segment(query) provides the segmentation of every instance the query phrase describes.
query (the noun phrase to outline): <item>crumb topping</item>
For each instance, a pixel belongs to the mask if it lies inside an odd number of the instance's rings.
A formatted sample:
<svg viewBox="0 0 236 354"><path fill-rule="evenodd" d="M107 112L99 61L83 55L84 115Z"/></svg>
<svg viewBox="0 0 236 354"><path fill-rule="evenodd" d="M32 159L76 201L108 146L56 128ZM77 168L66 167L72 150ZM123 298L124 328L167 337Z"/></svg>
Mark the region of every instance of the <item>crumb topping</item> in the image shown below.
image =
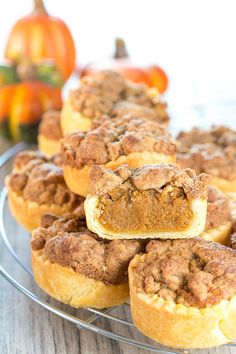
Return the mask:
<svg viewBox="0 0 236 354"><path fill-rule="evenodd" d="M140 191L155 190L160 193L167 187L170 193L175 187L181 189L185 195L187 199L206 198L208 191L208 185L210 180L210 176L203 174L197 176L194 170L188 169L181 170L179 166L172 164L159 164L157 165L149 165L136 169L132 169L126 166L122 166L113 171L106 169L101 166L93 166L90 173L90 193L93 195L97 195L102 196L107 194L113 199L131 190L132 191L136 190Z"/></svg>
<svg viewBox="0 0 236 354"><path fill-rule="evenodd" d="M130 118L129 116L125 116L121 119L113 121L106 121L96 129L89 132L78 132L65 137L62 141L61 147L62 163L70 166L80 168L86 165L102 164L106 164L107 162L116 160L119 156L128 155L134 152L145 152L145 151L161 153L167 155L175 155L176 149L175 143L168 132L164 127L153 121L148 121L138 118Z"/></svg>
<svg viewBox="0 0 236 354"><path fill-rule="evenodd" d="M117 114L117 105L121 100L139 106L144 106L150 111L152 111L152 118L154 118L158 121L164 123L168 122L169 118L166 109L166 104L162 102L160 98L157 94L153 95L150 89L148 89L145 85L133 83L127 80L121 74L111 71L103 71L91 77L87 76L82 78L78 89L70 91L70 102L74 110L80 112L85 116L92 119L98 119L105 114L110 116L114 115L115 110Z"/></svg>
<svg viewBox="0 0 236 354"><path fill-rule="evenodd" d="M202 308L215 305L222 300L230 300L236 293L236 253L231 249L217 243L211 242L196 238L197 239L173 240L154 240L148 243L146 250L146 254L142 256L141 261L134 267L134 281L138 292L145 293L151 296L156 294L166 300L174 301L175 303Z"/></svg>
<svg viewBox="0 0 236 354"><path fill-rule="evenodd" d="M61 139L63 137L62 134L60 123L60 111L51 110L47 112L43 114L43 116L39 126L39 134L40 134L48 138L48 139L57 141Z"/></svg>
<svg viewBox="0 0 236 354"><path fill-rule="evenodd" d="M64 266L72 267L76 272L80 273L89 278L102 281L107 284L121 284L127 281L127 274L129 262L134 256L142 250L142 243L136 240L123 240L105 241L89 231L86 227L85 223L77 218L71 218L71 216L67 216L58 219L50 216L45 216L42 222L42 226L33 232L31 246L33 250L43 249L48 260Z"/></svg>
<svg viewBox="0 0 236 354"><path fill-rule="evenodd" d="M21 166L21 161L27 161L26 155L32 157L32 159L28 159L28 163L25 163L24 168L14 169L13 170L7 181L8 186L15 192L20 195L26 200L37 202L39 205L52 204L62 205L67 204L68 208L72 210L76 210L79 214L84 215L83 206L83 202L84 198L78 196L71 192L66 185L64 180L62 168L53 163L50 159L42 158L38 159L38 154L33 152L26 152L24 153L20 153L16 160L17 166Z"/></svg>
<svg viewBox="0 0 236 354"><path fill-rule="evenodd" d="M231 212L229 200L227 196L222 193L217 189L214 187L210 186L208 190L208 195L207 214L205 230L206 231L212 228L216 228L220 226L222 224L228 221L231 221Z"/></svg>
<svg viewBox="0 0 236 354"><path fill-rule="evenodd" d="M236 177L236 131L233 130L224 126L217 126L207 130L203 130L198 128L194 128L188 132L181 132L178 137L178 150L177 159L179 164L184 168L186 167L193 168L199 173L204 172L211 174L214 176L230 180L234 180Z"/></svg>
<svg viewBox="0 0 236 354"><path fill-rule="evenodd" d="M38 151L25 150L23 151L18 153L15 157L13 166L13 170L17 171L24 170L27 165L29 165L30 162L33 161L33 166L35 163L35 165L39 163L48 162L48 160L42 153Z"/></svg>

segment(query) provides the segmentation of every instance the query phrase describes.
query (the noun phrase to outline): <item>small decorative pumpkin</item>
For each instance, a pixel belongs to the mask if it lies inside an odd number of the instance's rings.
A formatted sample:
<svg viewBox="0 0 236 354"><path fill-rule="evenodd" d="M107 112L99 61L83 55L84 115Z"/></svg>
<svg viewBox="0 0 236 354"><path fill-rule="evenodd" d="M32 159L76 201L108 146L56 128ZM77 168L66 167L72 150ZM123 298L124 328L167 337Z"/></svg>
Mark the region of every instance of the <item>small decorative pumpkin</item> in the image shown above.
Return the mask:
<svg viewBox="0 0 236 354"><path fill-rule="evenodd" d="M62 104L61 97L61 89L57 87L53 87L41 81L28 81L16 83L8 84L0 87L0 135L14 140L15 141L36 142L38 126L40 120L43 113L44 112L51 109L60 109Z"/></svg>
<svg viewBox="0 0 236 354"><path fill-rule="evenodd" d="M116 39L116 44L115 53L113 57L108 59L102 60L95 63L90 64L84 68L80 74L83 76L87 75L91 75L101 70L107 69L111 69L120 73L130 80L137 83L144 83L150 87L156 87L160 93L164 93L168 86L168 79L166 74L163 69L156 65L142 66L135 65L128 55L126 50L125 43L121 38Z"/></svg>
<svg viewBox="0 0 236 354"><path fill-rule="evenodd" d="M58 67L63 77L64 81L68 78L74 69L75 63L75 46L69 29L63 21L48 14L45 8L42 0L34 0L34 8L33 12L16 22L9 36L5 53L5 57L17 63L21 62L22 59L29 58L34 65L40 63L46 59L51 59Z"/></svg>

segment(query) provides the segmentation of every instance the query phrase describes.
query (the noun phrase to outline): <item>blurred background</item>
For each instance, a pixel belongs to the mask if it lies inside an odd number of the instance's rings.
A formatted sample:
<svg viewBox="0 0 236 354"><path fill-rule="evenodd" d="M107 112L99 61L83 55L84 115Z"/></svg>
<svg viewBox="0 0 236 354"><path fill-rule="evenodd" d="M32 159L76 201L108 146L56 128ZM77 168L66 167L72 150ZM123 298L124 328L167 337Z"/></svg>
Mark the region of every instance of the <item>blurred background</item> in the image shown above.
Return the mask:
<svg viewBox="0 0 236 354"><path fill-rule="evenodd" d="M71 32L76 46L78 67L102 57L107 57L111 55L114 49L114 38L119 36L125 39L129 54L141 62L155 63L163 68L168 75L169 86L165 96L171 111L184 119L188 119L190 124L196 124L200 116L211 122L213 115L215 120L222 119L222 115L231 122L236 113L236 51L235 47L236 25L235 17L236 9L236 0L200 0L196 1L184 0L141 0L137 1L133 0L98 0L75 1L71 0L45 0L45 5L49 13L65 21ZM4 3L4 14L1 10L0 31L0 53L2 57L9 32L16 20L30 12L33 6L31 0L9 0Z"/></svg>

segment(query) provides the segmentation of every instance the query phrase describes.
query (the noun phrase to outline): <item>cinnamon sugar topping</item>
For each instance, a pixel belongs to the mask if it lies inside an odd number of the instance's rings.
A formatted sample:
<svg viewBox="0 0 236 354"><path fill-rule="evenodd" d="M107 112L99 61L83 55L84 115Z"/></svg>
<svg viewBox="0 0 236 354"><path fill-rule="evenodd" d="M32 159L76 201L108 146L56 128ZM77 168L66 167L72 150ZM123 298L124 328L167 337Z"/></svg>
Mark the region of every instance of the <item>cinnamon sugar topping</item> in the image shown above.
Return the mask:
<svg viewBox="0 0 236 354"><path fill-rule="evenodd" d="M142 250L142 246L140 242L135 240L115 240L110 242L106 242L88 230L83 222L77 218L71 218L71 216L58 219L47 219L43 227L37 229L33 234L31 244L33 250L43 249L48 260L64 266L72 267L77 272L89 278L102 281L107 284L120 284L127 281L127 276L128 264L133 257Z"/></svg>
<svg viewBox="0 0 236 354"><path fill-rule="evenodd" d="M201 308L214 305L218 303L222 300L230 300L236 293L236 253L231 249L219 244L195 238L197 239L175 240L159 240L151 241L147 246L146 253L137 264L134 270L134 281L138 292L145 293L151 296L156 294L162 298L189 306Z"/></svg>
<svg viewBox="0 0 236 354"><path fill-rule="evenodd" d="M164 127L153 121L146 121L140 118L132 118L128 115L119 120L107 121L96 129L87 133L79 132L69 135L62 140L61 155L62 153L62 161L65 165L80 168L86 165L105 164L110 161L114 161L121 156L130 154L134 152L155 152L164 154L170 156L175 156L176 146L170 135Z"/></svg>
<svg viewBox="0 0 236 354"><path fill-rule="evenodd" d="M164 123L168 122L169 118L166 109L166 104L162 102L157 94L153 97L150 92L150 90L145 85L132 83L116 72L110 71L103 71L91 77L88 76L81 79L80 86L77 90L71 91L69 99L74 110L80 112L85 116L92 119L99 119L105 114L111 116L118 114L119 108L116 106L122 101L136 105L136 111L139 106L146 107L151 115L151 119L155 119L159 122Z"/></svg>

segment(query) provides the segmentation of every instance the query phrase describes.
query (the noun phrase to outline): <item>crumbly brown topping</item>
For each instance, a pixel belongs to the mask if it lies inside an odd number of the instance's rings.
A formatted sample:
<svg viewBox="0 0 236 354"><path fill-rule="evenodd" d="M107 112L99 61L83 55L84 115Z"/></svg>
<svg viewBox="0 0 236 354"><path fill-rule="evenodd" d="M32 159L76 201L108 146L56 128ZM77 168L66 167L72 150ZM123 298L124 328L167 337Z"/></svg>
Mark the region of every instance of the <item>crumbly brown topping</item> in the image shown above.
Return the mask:
<svg viewBox="0 0 236 354"><path fill-rule="evenodd" d="M25 150L23 151L18 153L14 159L13 170L18 172L23 171L30 170L35 166L39 164L46 163L52 163L58 166L62 165L61 164L61 159L60 155L55 155L50 158L48 158L40 152L38 151L29 150Z"/></svg>
<svg viewBox="0 0 236 354"><path fill-rule="evenodd" d="M130 260L138 253L142 250L142 246L140 242L136 240L116 240L108 242L101 239L95 234L91 233L81 221L77 218L66 217L58 219L47 216L43 222L43 226L34 231L31 242L31 246L33 250L44 249L47 259L60 265L72 267L76 272L80 273L89 278L102 281L107 284L120 284L127 281L127 273Z"/></svg>
<svg viewBox="0 0 236 354"><path fill-rule="evenodd" d="M196 238L197 239L173 240L154 240L149 243L146 248L146 253L141 262L137 264L134 270L134 280L138 292L145 293L151 296L156 294L162 298L189 306L193 306L198 308L202 308L215 305L222 300L230 300L236 293L236 252L229 248L214 242L210 242Z"/></svg>
<svg viewBox="0 0 236 354"><path fill-rule="evenodd" d="M208 192L208 199L207 214L205 230L206 231L212 228L216 228L220 226L222 224L228 221L231 221L231 212L229 200L227 196L214 187L210 186Z"/></svg>
<svg viewBox="0 0 236 354"><path fill-rule="evenodd" d="M147 151L161 153L167 155L175 155L176 149L175 143L168 132L164 127L153 121L146 121L139 118L131 118L126 116L121 119L104 123L96 129L89 132L78 132L65 137L62 141L61 149L62 161L65 165L70 165L73 167L81 168L85 165L106 164L107 162L116 160L119 156L128 155L134 152L143 152Z"/></svg>
<svg viewBox="0 0 236 354"><path fill-rule="evenodd" d="M49 139L52 140L58 141L59 140L63 137L62 134L60 123L60 111L59 111L52 110L45 113L44 114L40 123L39 128L39 133Z"/></svg>
<svg viewBox="0 0 236 354"><path fill-rule="evenodd" d="M128 192L137 190L140 191L154 190L160 193L167 188L169 193L173 192L174 188L181 189L186 196L187 199L206 198L208 191L208 184L210 180L210 176L203 174L197 176L194 170L189 169L181 170L179 166L172 164L160 164L156 165L149 165L136 169L131 169L126 166L122 166L113 171L106 169L101 166L93 166L90 173L90 193L93 195L97 195L101 196L108 194L110 198L114 199Z"/></svg>
<svg viewBox="0 0 236 354"><path fill-rule="evenodd" d="M178 151L177 158L178 162L183 168L187 167L195 169L197 173L205 172L213 175L214 176L232 180L236 178L236 131L223 126L217 126L219 127L214 127L208 130L203 130L198 128L194 128L188 132L181 132L178 137Z"/></svg>
<svg viewBox="0 0 236 354"><path fill-rule="evenodd" d="M31 241L31 246L33 250L39 250L44 248L47 241L48 241L52 238L56 237L60 233L68 233L83 232L87 231L85 220L82 220L68 213L63 217L59 218L55 216L50 214L46 214L42 217L41 222L41 227L35 230L33 233Z"/></svg>
<svg viewBox="0 0 236 354"><path fill-rule="evenodd" d="M142 106L138 104L132 102L126 101L119 101L114 107L112 114L112 117L117 118L121 118L125 115L127 114L131 114L134 116L139 117L143 119L148 120L158 121L157 117L157 113L151 108L146 106ZM163 116L163 121L166 114L166 104L162 103L162 105L160 102L159 108L159 112L158 116Z"/></svg>
<svg viewBox="0 0 236 354"><path fill-rule="evenodd" d="M117 114L117 104L121 101L126 101L141 106L146 107L149 111L152 111L152 119L154 118L158 121L164 123L168 122L169 118L166 109L166 104L162 102L158 95L153 96L150 90L145 85L132 83L116 72L110 71L102 71L95 76L81 78L80 87L76 90L71 91L69 98L74 110L81 112L85 116L92 119L98 119L105 114L110 116L114 115L114 110Z"/></svg>
<svg viewBox="0 0 236 354"><path fill-rule="evenodd" d="M29 164L29 162L33 161L33 164L48 162L48 160L41 152L37 151L24 150L26 151L19 152L16 156L14 160L14 162L13 169L19 171L26 168L25 167Z"/></svg>
<svg viewBox="0 0 236 354"><path fill-rule="evenodd" d="M62 168L56 165L45 158L39 159L36 152L35 156L33 151L25 154L20 153L20 156L15 160L19 166L22 157L22 161L26 161L27 154L32 157L25 166L18 170L13 170L12 174L8 178L7 182L9 186L13 191L22 196L25 200L34 201L40 205L47 204L54 204L61 205L67 204L70 210L75 210L80 214L84 215L83 204L84 198L78 196L71 192L66 185L64 180Z"/></svg>

